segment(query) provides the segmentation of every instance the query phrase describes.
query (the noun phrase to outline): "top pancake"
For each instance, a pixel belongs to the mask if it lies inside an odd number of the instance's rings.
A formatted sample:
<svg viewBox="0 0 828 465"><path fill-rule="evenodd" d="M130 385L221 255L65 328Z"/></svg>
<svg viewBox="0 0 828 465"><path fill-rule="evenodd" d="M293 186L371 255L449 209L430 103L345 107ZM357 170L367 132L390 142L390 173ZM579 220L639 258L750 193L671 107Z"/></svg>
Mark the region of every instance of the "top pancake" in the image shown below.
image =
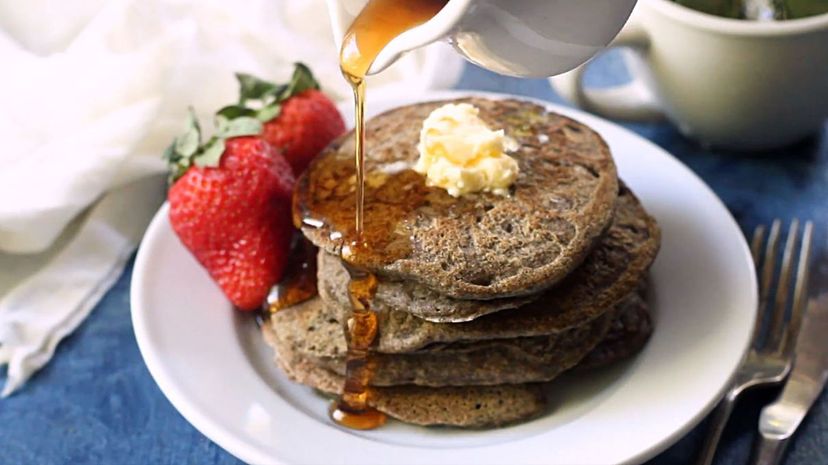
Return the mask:
<svg viewBox="0 0 828 465"><path fill-rule="evenodd" d="M425 186L425 178L411 169L418 157L417 146L422 122L430 112L448 101L424 103L397 108L366 122L366 189L364 246L355 257L358 265L388 280L414 281L449 297L464 299L486 299L533 294L558 282L581 263L611 221L618 188L616 170L607 146L597 133L580 123L548 111L539 105L525 101L472 98L460 100L478 106L481 118L492 128L502 129L521 145L512 155L518 162L521 171L508 196L480 193L454 198L440 188ZM294 199L294 215L304 234L315 244L330 253L339 254L345 238L354 238L355 180L353 136L352 132L334 141L299 180Z"/></svg>
<svg viewBox="0 0 828 465"><path fill-rule="evenodd" d="M405 353L435 344L556 334L594 319L603 314L636 289L645 277L657 254L660 244L660 231L657 224L630 190L621 186L615 218L604 238L580 267L558 285L548 290L532 302L517 309L499 311L464 323L433 323L405 311L386 309L380 310L379 327L376 350L387 353ZM320 282L319 290L321 299L327 304L342 307L331 293L336 288Z"/></svg>

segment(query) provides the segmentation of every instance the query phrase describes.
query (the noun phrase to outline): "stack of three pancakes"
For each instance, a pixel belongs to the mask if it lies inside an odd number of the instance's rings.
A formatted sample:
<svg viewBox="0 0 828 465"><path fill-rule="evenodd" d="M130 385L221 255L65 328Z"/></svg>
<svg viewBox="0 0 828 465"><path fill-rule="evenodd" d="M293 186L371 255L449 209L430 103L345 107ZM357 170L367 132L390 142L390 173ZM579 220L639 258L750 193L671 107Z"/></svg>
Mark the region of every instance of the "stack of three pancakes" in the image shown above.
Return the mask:
<svg viewBox="0 0 828 465"><path fill-rule="evenodd" d="M382 229L385 244L407 244L390 260L368 260L361 265L377 275L378 285L369 307L378 314L379 327L371 358L374 367L369 402L391 416L410 423L481 427L501 425L534 417L547 409L546 385L564 371L607 365L640 351L653 329L644 297L646 275L659 247L659 229L629 189L619 181L608 148L595 131L527 101L475 99L463 100L480 108L480 116L491 127L502 129L521 146L514 154L521 172L507 197L483 193L454 198L438 188L425 187L425 181L410 169L416 159L419 126L430 112L446 102L435 102L399 108L367 122L366 153L369 191L366 197L366 222L393 219L393 227ZM301 232L318 246L318 297L274 314L263 331L276 350L278 363L292 379L333 394L342 390L347 345L343 329L349 316L348 279L336 222L325 215L331 192L319 193L319 185L340 185L354 173L343 172L354 151L348 134L328 147L299 182L294 209L306 220ZM327 179L335 161L337 180ZM403 179L405 196L394 195Z"/></svg>

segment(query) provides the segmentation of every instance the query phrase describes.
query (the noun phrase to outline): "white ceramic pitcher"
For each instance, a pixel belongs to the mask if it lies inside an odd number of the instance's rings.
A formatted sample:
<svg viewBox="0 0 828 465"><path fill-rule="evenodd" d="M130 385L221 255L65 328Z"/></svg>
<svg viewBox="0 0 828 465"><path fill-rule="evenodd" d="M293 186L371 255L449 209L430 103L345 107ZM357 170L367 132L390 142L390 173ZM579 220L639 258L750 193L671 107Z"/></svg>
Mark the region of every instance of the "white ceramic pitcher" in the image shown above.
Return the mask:
<svg viewBox="0 0 828 465"><path fill-rule="evenodd" d="M402 34L387 45L379 55L370 70L371 75L389 66L403 53L441 39L447 39L461 55L470 61L500 74L525 77L546 77L572 70L605 48L622 28L637 0L450 0L444 8L431 20ZM333 30L337 45L367 0L327 0Z"/></svg>

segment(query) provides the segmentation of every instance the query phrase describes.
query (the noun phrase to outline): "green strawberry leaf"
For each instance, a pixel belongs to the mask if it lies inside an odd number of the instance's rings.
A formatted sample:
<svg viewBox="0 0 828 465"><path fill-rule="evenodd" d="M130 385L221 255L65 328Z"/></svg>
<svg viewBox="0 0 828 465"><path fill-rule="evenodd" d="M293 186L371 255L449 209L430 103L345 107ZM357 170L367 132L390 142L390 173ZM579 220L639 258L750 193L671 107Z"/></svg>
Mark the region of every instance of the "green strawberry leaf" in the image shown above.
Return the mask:
<svg viewBox="0 0 828 465"><path fill-rule="evenodd" d="M241 106L248 100L260 100L279 91L278 87L274 84L260 79L249 74L243 73L236 73L236 77L239 83L240 89L240 95L239 102Z"/></svg>
<svg viewBox="0 0 828 465"><path fill-rule="evenodd" d="M175 139L164 151L162 158L165 161L169 163L173 163L177 162L180 157L177 153L175 148L176 144Z"/></svg>
<svg viewBox="0 0 828 465"><path fill-rule="evenodd" d="M216 115L217 136L224 139L242 136L257 135L262 132L262 123L257 118L246 116L241 116L230 120L222 115Z"/></svg>
<svg viewBox="0 0 828 465"><path fill-rule="evenodd" d="M181 156L176 150L176 143L175 141L167 147L162 158L169 164L170 174L168 180L170 184L171 184L182 175L189 167L191 163L190 158Z"/></svg>
<svg viewBox="0 0 828 465"><path fill-rule="evenodd" d="M221 109L220 113L231 119L240 116L254 116L264 123L278 116L281 111L281 103L298 94L310 89L319 89L319 85L309 68L302 63L296 63L292 77L288 83L281 85L277 85L248 74L240 73L236 75L239 82L239 104Z"/></svg>
<svg viewBox="0 0 828 465"><path fill-rule="evenodd" d="M184 134L175 138L172 144L165 149L163 159L167 161L170 172L169 180L171 184L184 174L191 166L204 167L217 167L225 149L225 140L229 138L250 135L259 135L262 130L262 123L253 116L239 116L231 118L226 115L256 115L255 111L245 109L241 107L226 107L217 114L215 123L216 127L215 134L205 143L201 145L201 129L194 111L190 109L187 125Z"/></svg>
<svg viewBox="0 0 828 465"><path fill-rule="evenodd" d="M193 158L193 164L198 167L215 167L219 166L220 159L225 149L225 139L214 135L202 148L201 152Z"/></svg>
<svg viewBox="0 0 828 465"><path fill-rule="evenodd" d="M227 119L233 119L241 117L254 117L258 114L256 110L250 109L240 105L231 105L221 108L216 114L217 116L221 116Z"/></svg>
<svg viewBox="0 0 828 465"><path fill-rule="evenodd" d="M182 164L171 165L168 181L171 185L173 183L185 173L189 167L189 164L186 166Z"/></svg>
<svg viewBox="0 0 828 465"><path fill-rule="evenodd" d="M257 119L261 122L267 122L277 117L281 112L282 107L279 103L275 103L264 107L255 112Z"/></svg>
<svg viewBox="0 0 828 465"><path fill-rule="evenodd" d="M192 165L192 157L198 153L200 149L201 135L201 128L197 119L194 109L190 108L188 114L187 123L183 134L175 138L171 144L166 148L163 154L163 158L168 164L170 171L169 181L172 183L185 172Z"/></svg>
<svg viewBox="0 0 828 465"><path fill-rule="evenodd" d="M279 94L277 100L281 102L295 95L311 89L319 89L320 87L309 68L304 64L300 62L297 62L290 82L287 85Z"/></svg>
<svg viewBox="0 0 828 465"><path fill-rule="evenodd" d="M201 129L196 116L194 110L190 107L186 130L183 134L176 138L175 143L175 152L184 157L190 156L196 153L201 141Z"/></svg>

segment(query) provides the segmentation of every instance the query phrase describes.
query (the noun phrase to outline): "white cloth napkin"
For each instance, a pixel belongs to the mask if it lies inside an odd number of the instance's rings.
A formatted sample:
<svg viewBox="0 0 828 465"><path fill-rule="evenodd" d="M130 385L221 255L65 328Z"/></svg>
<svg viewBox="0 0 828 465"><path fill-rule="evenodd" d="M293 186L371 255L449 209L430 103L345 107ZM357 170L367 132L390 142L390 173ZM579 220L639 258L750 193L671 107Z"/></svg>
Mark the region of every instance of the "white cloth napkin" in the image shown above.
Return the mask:
<svg viewBox="0 0 828 465"><path fill-rule="evenodd" d="M296 60L309 64L326 91L338 99L351 97L340 75L324 0L63 0L0 0L0 55L4 58L0 85L0 241L0 365L8 363L8 378L2 395L9 395L50 359L58 342L78 325L118 277L164 194L160 153L182 127L187 106L193 105L206 123L211 112L234 99L237 90L233 72L244 71L279 81L288 79ZM461 61L441 44L406 56L371 82L371 96L404 91L408 93L452 85L460 73Z"/></svg>

